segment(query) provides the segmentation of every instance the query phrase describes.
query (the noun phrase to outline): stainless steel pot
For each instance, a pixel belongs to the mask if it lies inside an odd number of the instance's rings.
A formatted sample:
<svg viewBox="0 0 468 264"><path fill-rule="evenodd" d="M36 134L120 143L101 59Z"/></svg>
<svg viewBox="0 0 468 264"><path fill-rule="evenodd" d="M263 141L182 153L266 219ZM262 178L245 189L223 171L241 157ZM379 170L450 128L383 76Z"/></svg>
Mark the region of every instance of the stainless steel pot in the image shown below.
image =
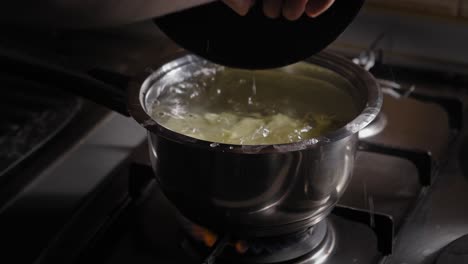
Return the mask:
<svg viewBox="0 0 468 264"><path fill-rule="evenodd" d="M140 88L129 90L129 110L131 115L148 130L151 160L157 178L164 193L183 215L192 221L216 231L245 236L261 236L281 234L294 231L315 224L327 216L345 190L352 174L358 138L358 132L372 121L381 110L382 96L377 83L369 73L345 59L324 52L306 60L321 69L331 70L334 74L323 74L318 70L316 76L310 76L329 82L339 79L348 83L340 87L350 94L362 112L344 127L318 138L292 144L249 146L218 144L188 137L169 130L155 122L148 114L155 99L167 89L167 83L162 83L161 79L170 73L173 79L189 78L192 72L206 66L209 62L192 55L186 55L166 64L149 76ZM292 65L288 70L293 75L295 69Z"/></svg>

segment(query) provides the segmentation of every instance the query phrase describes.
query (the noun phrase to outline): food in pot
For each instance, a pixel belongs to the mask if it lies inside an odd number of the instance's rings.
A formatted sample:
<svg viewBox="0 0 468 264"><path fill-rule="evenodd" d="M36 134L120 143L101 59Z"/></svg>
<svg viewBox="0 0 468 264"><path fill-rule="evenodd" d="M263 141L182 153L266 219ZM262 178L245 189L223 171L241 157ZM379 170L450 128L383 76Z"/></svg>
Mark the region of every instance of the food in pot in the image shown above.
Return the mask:
<svg viewBox="0 0 468 264"><path fill-rule="evenodd" d="M253 114L249 115L245 115L233 112L225 112L221 113L189 114L185 116L173 117L169 118L162 124L166 127L179 133L199 139L215 142L231 144L250 145L268 144L289 143L316 137L336 127L334 123L333 118L325 115L318 115L310 114L308 119L305 118L301 120L290 117L281 113L269 116L262 116Z"/></svg>
<svg viewBox="0 0 468 264"><path fill-rule="evenodd" d="M350 94L346 90L346 85L341 81L330 81L317 79L309 76L311 69L317 75L317 70L326 71L304 63L299 63L296 67L305 74L291 74L285 69L252 71L219 67L207 69L179 82L174 82L168 75L167 86L162 87L151 111L153 117L158 123L171 130L191 137L212 142L241 145L252 145L279 144L297 142L318 137L341 127L355 117L358 112ZM326 76L327 71L319 74Z"/></svg>

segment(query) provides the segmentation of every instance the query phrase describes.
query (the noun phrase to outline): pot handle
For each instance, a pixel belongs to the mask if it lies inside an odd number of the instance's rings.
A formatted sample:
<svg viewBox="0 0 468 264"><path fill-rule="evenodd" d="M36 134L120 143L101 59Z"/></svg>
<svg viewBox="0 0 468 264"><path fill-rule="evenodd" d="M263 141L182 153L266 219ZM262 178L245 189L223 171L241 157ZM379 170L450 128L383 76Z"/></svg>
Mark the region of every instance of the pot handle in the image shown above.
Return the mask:
<svg viewBox="0 0 468 264"><path fill-rule="evenodd" d="M88 74L65 68L65 67L12 51L0 49L0 68L3 70L0 74L0 78L21 83L31 86L47 86L69 91L73 93L105 106L126 116L130 116L127 107L126 100L127 94L126 89L128 85L130 78L116 73L111 73L97 70L93 70Z"/></svg>
<svg viewBox="0 0 468 264"><path fill-rule="evenodd" d="M433 160L431 152L417 149L407 149L376 143L365 141L359 141L358 146L358 150L371 153L388 155L405 159L413 163L416 167L418 171L419 179L421 186L427 186L431 185L433 172L435 163Z"/></svg>

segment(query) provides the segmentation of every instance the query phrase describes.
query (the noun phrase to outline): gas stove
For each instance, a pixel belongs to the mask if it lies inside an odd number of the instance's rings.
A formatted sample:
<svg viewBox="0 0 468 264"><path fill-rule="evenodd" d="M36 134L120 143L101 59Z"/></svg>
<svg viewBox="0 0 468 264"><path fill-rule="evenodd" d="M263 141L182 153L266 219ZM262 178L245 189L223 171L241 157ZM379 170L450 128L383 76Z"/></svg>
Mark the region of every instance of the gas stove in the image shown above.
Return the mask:
<svg viewBox="0 0 468 264"><path fill-rule="evenodd" d="M144 130L131 120L86 101L66 126L57 128L61 131L14 171L9 172L7 184L2 184L0 217L1 243L7 263L238 263L360 263L364 264L385 263L422 263L426 264L465 263L462 252L468 252L465 236L468 232L468 211L464 202L468 197L468 168L464 162L468 156L467 118L463 114L466 101L466 79L446 73L422 71L378 63L371 70L385 91L383 110L376 120L360 133L360 144L352 180L339 203L329 216L317 224L293 233L254 239L217 234L184 218L167 200L156 182L147 156L148 150ZM126 71L125 67L141 57L145 49L138 45L128 64L115 64L115 70ZM168 53L168 45L160 49Z"/></svg>

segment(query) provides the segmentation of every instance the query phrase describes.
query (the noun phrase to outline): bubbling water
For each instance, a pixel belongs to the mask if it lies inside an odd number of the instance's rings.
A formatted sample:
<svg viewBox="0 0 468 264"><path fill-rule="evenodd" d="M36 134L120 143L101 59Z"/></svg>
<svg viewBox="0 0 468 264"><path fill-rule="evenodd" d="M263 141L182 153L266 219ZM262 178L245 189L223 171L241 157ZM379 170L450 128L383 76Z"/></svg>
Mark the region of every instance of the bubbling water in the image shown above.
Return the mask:
<svg viewBox="0 0 468 264"><path fill-rule="evenodd" d="M343 126L355 117L358 113L351 96L346 90L332 82L311 77L307 74L317 66L300 63L294 67L299 67L300 74L288 72L284 69L265 70L252 72L245 70L226 68L214 65L208 66L201 70L202 74L185 75L176 77L168 73L160 82L157 98L153 102L150 113L154 120L163 126L176 132L195 138L218 143L245 145L258 145L292 143L318 137Z"/></svg>

